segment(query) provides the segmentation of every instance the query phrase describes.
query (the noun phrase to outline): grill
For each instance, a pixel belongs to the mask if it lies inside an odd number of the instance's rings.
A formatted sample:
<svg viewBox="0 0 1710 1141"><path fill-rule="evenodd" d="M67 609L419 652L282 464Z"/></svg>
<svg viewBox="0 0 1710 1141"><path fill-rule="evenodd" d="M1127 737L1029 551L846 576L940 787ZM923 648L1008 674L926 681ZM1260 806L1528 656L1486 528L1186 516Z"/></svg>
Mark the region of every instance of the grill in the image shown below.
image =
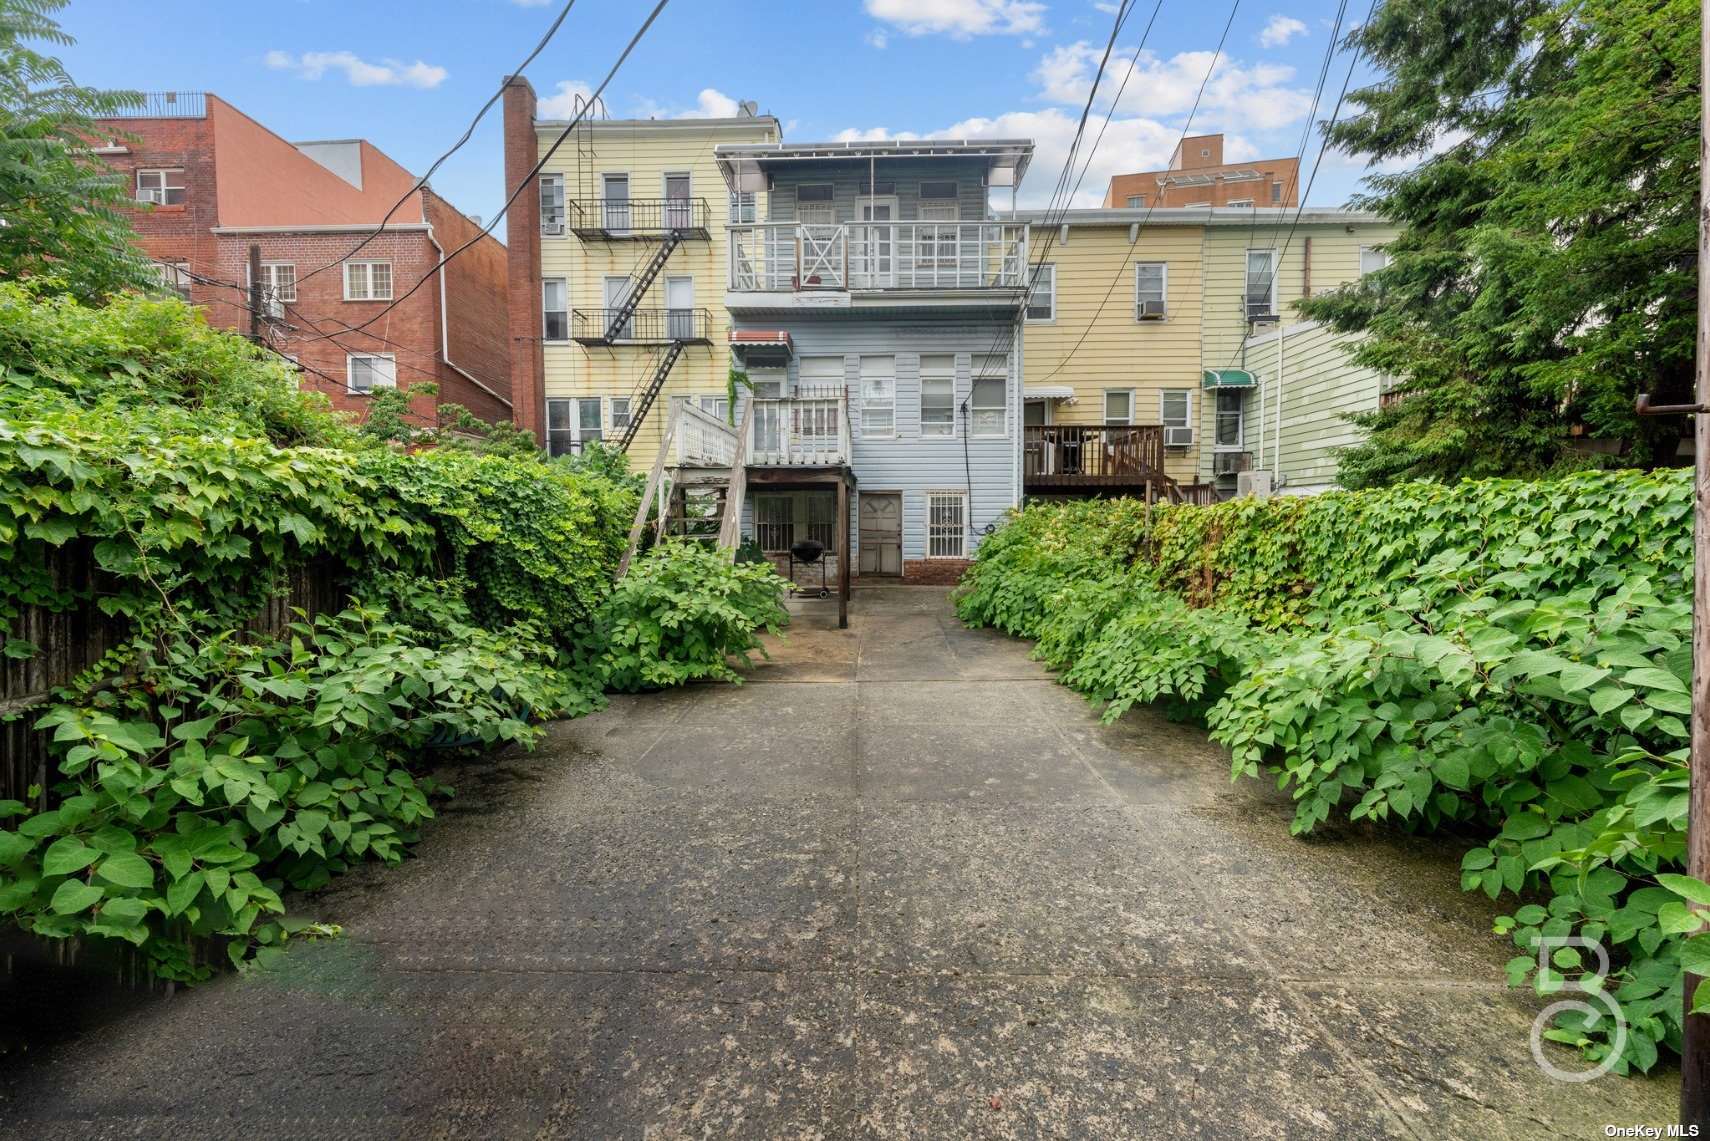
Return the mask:
<svg viewBox="0 0 1710 1141"><path fill-rule="evenodd" d="M796 590L794 578L796 563L811 566L818 562L821 568L821 585L818 591L818 597L822 599L829 597L826 575L826 565L823 558L826 550L825 544L810 538L803 538L793 543L790 549L790 575L791 589Z"/></svg>

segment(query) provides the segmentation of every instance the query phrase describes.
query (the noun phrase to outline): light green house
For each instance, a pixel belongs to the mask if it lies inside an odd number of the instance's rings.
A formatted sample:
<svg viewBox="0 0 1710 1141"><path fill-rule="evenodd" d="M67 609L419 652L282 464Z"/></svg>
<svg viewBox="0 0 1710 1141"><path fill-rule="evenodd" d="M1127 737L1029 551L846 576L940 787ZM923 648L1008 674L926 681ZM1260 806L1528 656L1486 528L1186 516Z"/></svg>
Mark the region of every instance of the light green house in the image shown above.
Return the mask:
<svg viewBox="0 0 1710 1141"><path fill-rule="evenodd" d="M1346 414L1378 409L1386 383L1381 373L1353 364L1350 355L1355 335L1338 333L1315 322L1301 322L1256 333L1245 341L1245 369L1256 383L1248 397L1253 407L1253 431L1249 439L1254 469L1271 473L1272 491L1277 494L1311 494L1337 487L1338 451L1363 441L1364 432L1345 419Z"/></svg>

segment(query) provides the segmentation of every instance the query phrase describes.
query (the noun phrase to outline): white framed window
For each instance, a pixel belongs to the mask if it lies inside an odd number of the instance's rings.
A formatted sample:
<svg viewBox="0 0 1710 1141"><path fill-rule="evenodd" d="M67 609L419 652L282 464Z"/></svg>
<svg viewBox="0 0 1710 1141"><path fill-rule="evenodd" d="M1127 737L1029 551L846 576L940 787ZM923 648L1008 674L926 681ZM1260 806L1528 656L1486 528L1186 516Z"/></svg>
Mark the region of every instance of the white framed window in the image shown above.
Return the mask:
<svg viewBox="0 0 1710 1141"><path fill-rule="evenodd" d="M1359 252L1359 270L1362 277L1387 267L1390 260L1388 252L1378 247L1361 246Z"/></svg>
<svg viewBox="0 0 1710 1141"><path fill-rule="evenodd" d="M565 233L565 196L563 176L559 174L544 174L539 177L540 230L543 235L557 236Z"/></svg>
<svg viewBox="0 0 1710 1141"><path fill-rule="evenodd" d="M192 280L189 262L156 262L153 269L164 287L175 292L185 301L190 301Z"/></svg>
<svg viewBox="0 0 1710 1141"><path fill-rule="evenodd" d="M1029 296L1025 318L1028 323L1053 323L1055 319L1056 267L1054 263L1042 263L1033 272L1032 290Z"/></svg>
<svg viewBox="0 0 1710 1141"><path fill-rule="evenodd" d="M547 448L549 456L558 456L580 452L586 443L603 438L601 427L601 399L597 397L578 398L556 398L547 400Z"/></svg>
<svg viewBox="0 0 1710 1141"><path fill-rule="evenodd" d="M698 403L702 410L716 417L720 420L728 422L729 418L730 403L728 395L703 395L698 398Z"/></svg>
<svg viewBox="0 0 1710 1141"><path fill-rule="evenodd" d="M975 354L972 360L972 386L970 400L970 434L975 437L1001 437L1007 434L1008 356L1001 354Z"/></svg>
<svg viewBox="0 0 1710 1141"><path fill-rule="evenodd" d="M894 356L874 356L860 357L861 401L861 434L865 437L887 437L895 435L895 397Z"/></svg>
<svg viewBox="0 0 1710 1141"><path fill-rule="evenodd" d="M1134 389L1106 389L1103 394L1103 420L1104 424L1123 425L1131 425L1134 421Z"/></svg>
<svg viewBox="0 0 1710 1141"><path fill-rule="evenodd" d="M393 287L391 261L350 261L345 263L345 287L344 296L346 301L383 301L392 299Z"/></svg>
<svg viewBox="0 0 1710 1141"><path fill-rule="evenodd" d="M796 189L796 222L808 224L833 224L836 220L833 183L799 185Z"/></svg>
<svg viewBox="0 0 1710 1141"><path fill-rule="evenodd" d="M262 292L262 306L268 317L283 318L286 304L297 302L295 267L293 263L262 262L260 282ZM246 281L250 277L246 268Z"/></svg>
<svg viewBox="0 0 1710 1141"><path fill-rule="evenodd" d="M543 339L549 341L566 341L569 337L568 291L566 278L554 278L542 279Z"/></svg>
<svg viewBox="0 0 1710 1141"><path fill-rule="evenodd" d="M180 168L152 168L136 170L135 201L159 205L181 205L185 200L184 170Z"/></svg>
<svg viewBox="0 0 1710 1141"><path fill-rule="evenodd" d="M1163 320L1167 315L1167 262L1137 262L1135 266L1135 279L1134 292L1136 321Z"/></svg>
<svg viewBox="0 0 1710 1141"><path fill-rule="evenodd" d="M1192 405L1193 389L1167 389L1160 392L1160 420L1164 428L1164 442L1166 447L1186 447L1192 445L1194 436L1192 417Z"/></svg>
<svg viewBox="0 0 1710 1141"><path fill-rule="evenodd" d="M629 427L631 420L631 402L629 397L612 397L610 401L610 425L614 432L621 432Z"/></svg>
<svg viewBox="0 0 1710 1141"><path fill-rule="evenodd" d="M1145 206L1145 196L1142 194L1127 196L1126 203L1127 208L1132 209L1141 208Z"/></svg>
<svg viewBox="0 0 1710 1141"><path fill-rule="evenodd" d="M1251 321L1276 315L1276 280L1275 266L1277 250L1271 249L1248 249L1246 257L1245 292L1245 305L1246 319Z"/></svg>
<svg viewBox="0 0 1710 1141"><path fill-rule="evenodd" d="M755 224L757 220L757 200L755 191L731 191L729 210L731 223L741 225Z"/></svg>
<svg viewBox="0 0 1710 1141"><path fill-rule="evenodd" d="M954 400L955 361L953 354L928 354L920 356L920 435L924 437L948 437L954 434L955 413Z"/></svg>
<svg viewBox="0 0 1710 1141"><path fill-rule="evenodd" d="M966 544L966 493L962 491L936 491L928 493L928 515L927 558L965 558Z"/></svg>
<svg viewBox="0 0 1710 1141"><path fill-rule="evenodd" d="M619 233L626 233L631 229L632 221L629 179L627 172L610 172L601 175L602 202L602 225L604 229Z"/></svg>
<svg viewBox="0 0 1710 1141"><path fill-rule="evenodd" d="M396 387L396 365L395 354L380 354L352 353L347 355L347 386L351 393L368 393L377 388Z"/></svg>

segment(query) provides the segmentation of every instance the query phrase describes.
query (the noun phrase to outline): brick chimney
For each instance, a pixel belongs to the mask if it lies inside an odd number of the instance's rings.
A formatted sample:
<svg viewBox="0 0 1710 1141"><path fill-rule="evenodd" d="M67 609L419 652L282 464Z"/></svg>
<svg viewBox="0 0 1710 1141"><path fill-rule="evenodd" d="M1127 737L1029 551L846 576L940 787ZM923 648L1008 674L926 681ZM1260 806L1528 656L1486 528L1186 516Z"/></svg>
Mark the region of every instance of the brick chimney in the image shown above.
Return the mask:
<svg viewBox="0 0 1710 1141"><path fill-rule="evenodd" d="M538 182L530 178L528 185L516 198L507 213L508 303L513 414L517 426L531 431L543 446L545 442L544 381L541 299L541 255ZM538 97L527 79L518 75L506 78L503 99L505 189L508 196L522 183L540 157L535 125Z"/></svg>

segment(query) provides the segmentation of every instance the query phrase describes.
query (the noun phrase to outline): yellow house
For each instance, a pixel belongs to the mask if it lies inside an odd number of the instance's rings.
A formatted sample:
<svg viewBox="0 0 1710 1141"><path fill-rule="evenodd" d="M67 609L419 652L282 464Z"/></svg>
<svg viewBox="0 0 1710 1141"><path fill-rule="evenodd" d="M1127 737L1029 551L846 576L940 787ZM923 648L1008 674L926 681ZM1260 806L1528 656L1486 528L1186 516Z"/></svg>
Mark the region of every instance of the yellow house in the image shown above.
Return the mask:
<svg viewBox="0 0 1710 1141"><path fill-rule="evenodd" d="M671 398L685 396L722 415L727 387L730 319L723 305L727 284L729 223L750 223L766 215L765 191L733 195L721 174L714 148L724 143L776 143L782 135L775 117L748 114L730 119L592 120L570 134L540 174L540 305L547 450L555 455L575 451L590 440L627 441L632 469L647 471L654 459ZM565 121L536 120L535 134L542 156L562 131ZM650 380L666 369L666 381L649 403Z"/></svg>
<svg viewBox="0 0 1710 1141"><path fill-rule="evenodd" d="M1303 295L1338 287L1381 261L1380 246L1396 232L1373 214L1337 209L1261 209L1232 207L1074 210L1049 215L1027 214L1033 260L1041 265L1024 327L1024 482L1029 495L1141 492L1153 461L1178 485L1197 487L1201 496L1232 493L1239 472L1252 469L1266 411L1276 417L1263 379L1242 368L1248 337L1272 331Z"/></svg>

